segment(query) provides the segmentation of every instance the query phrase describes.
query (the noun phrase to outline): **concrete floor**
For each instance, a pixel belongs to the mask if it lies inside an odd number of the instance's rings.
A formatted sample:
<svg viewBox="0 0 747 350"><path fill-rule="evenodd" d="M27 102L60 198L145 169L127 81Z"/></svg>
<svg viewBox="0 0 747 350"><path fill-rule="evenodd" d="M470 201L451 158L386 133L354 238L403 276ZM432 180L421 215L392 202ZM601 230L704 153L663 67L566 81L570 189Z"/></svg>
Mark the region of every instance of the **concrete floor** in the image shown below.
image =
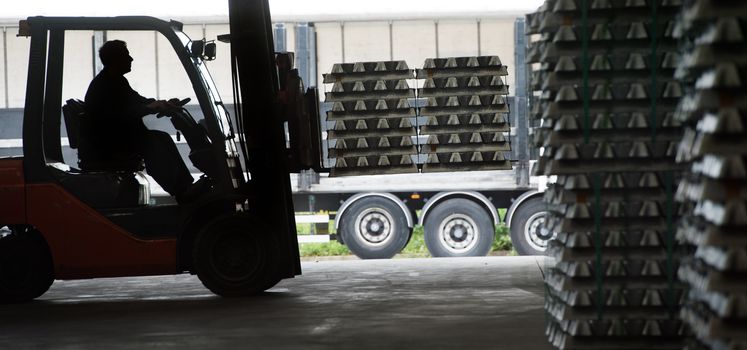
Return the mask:
<svg viewBox="0 0 747 350"><path fill-rule="evenodd" d="M0 349L115 349L154 348L239 349L549 349L544 333L543 294L540 268L545 266L541 257L487 257L477 258L368 260L303 262L304 275L282 282L263 296L240 299L222 299L204 289L197 278L189 275L78 281L59 281L39 300L28 304L0 306Z"/></svg>

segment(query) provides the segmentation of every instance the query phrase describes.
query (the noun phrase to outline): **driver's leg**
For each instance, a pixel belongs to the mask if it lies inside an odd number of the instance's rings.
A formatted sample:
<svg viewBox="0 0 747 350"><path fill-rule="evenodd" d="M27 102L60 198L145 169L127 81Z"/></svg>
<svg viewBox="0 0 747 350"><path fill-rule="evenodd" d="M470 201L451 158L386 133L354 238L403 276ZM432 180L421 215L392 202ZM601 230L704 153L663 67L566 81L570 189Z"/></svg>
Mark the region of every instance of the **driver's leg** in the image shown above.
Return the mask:
<svg viewBox="0 0 747 350"><path fill-rule="evenodd" d="M147 173L153 177L165 191L174 196L178 196L182 194L189 188L193 181L193 179L176 146L168 133L162 131L152 130L145 131L142 153L144 158Z"/></svg>

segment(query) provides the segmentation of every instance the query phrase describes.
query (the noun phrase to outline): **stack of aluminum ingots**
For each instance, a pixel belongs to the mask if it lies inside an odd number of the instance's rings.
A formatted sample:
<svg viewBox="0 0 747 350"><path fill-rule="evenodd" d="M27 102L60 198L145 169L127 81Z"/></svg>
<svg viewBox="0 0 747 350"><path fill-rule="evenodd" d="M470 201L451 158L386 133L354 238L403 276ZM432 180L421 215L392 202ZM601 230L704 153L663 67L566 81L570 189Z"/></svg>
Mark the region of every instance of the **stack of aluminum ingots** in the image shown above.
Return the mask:
<svg viewBox="0 0 747 350"><path fill-rule="evenodd" d="M532 42L527 59L539 70L533 75L534 89L540 91L541 107L534 110L541 119L541 129L535 131L535 139L542 152L535 169L536 175L557 175L557 181L544 193L549 212L544 225L557 236L549 245L548 252L556 261L545 273L548 340L559 349L681 349L686 328L678 316L685 285L677 280L676 271L683 252L675 240L676 222L679 216L679 205L673 200L683 167L674 161L683 128L674 117L674 110L684 91L673 75L678 61L677 43L673 36L676 15L682 4L676 0L548 0L540 11L527 17Z"/></svg>
<svg viewBox="0 0 747 350"><path fill-rule="evenodd" d="M364 62L348 64L334 64L331 74L324 74L324 83L333 83L331 91L326 93L325 100L333 103L331 111L327 112L327 121L334 121L334 126L328 132L327 138L334 141L329 147L329 157L336 160L331 176L418 172L414 159L418 150L413 142L416 132L413 122L416 116L416 109L411 101L415 96L415 90L410 88L407 79L413 79L413 71L409 69L404 61L386 61L384 62Z"/></svg>
<svg viewBox="0 0 747 350"><path fill-rule="evenodd" d="M695 338L688 344L690 348L733 349L747 349L747 238L747 2L740 0L687 0L678 25L685 53L676 74L678 78L689 83L686 96L681 103L676 117L688 126L678 154L678 160L690 163L690 170L678 188L678 198L689 208L678 229L678 236L685 239L697 248L692 257L684 261L678 272L679 279L689 284L690 290L680 316L691 326Z"/></svg>
<svg viewBox="0 0 747 350"><path fill-rule="evenodd" d="M426 59L423 68L416 71L416 77L423 80L423 86L418 91L418 97L426 100L426 106L419 108L419 116L426 120L425 125L420 126L419 134L428 139L419 151L426 159L423 165L423 172L511 169L511 164L505 157L505 153L511 150L506 134L511 130L508 121L509 108L505 97L508 93L508 86L503 82L503 77L508 75L507 69L497 56L434 58Z"/></svg>

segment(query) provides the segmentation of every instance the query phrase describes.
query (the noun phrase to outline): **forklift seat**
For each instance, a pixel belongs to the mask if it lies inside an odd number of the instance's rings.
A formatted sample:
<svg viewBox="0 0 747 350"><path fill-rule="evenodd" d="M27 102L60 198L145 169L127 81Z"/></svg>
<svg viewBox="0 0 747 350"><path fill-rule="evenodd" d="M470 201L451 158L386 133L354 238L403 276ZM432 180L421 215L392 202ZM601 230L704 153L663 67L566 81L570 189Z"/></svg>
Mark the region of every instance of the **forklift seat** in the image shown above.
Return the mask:
<svg viewBox="0 0 747 350"><path fill-rule="evenodd" d="M70 148L76 149L79 147L80 127L80 119L85 115L84 102L76 99L68 99L62 109Z"/></svg>
<svg viewBox="0 0 747 350"><path fill-rule="evenodd" d="M140 171L145 168L142 159L127 163L120 162L86 162L79 159L78 164L82 170L76 169L62 163L52 163L48 164L64 188L71 192L78 198L92 207L97 208L111 208L132 207L146 205L150 202L150 192L147 177ZM85 116L84 102L74 99L68 99L62 109L70 147L78 150L80 146L80 131L81 121Z"/></svg>
<svg viewBox="0 0 747 350"><path fill-rule="evenodd" d="M78 149L80 155L81 138L80 140L81 121L86 118L84 102L76 99L68 99L62 109L70 147L74 149ZM144 170L144 161L139 157L134 157L130 160L124 161L120 160L114 161L92 161L79 158L78 165L83 172L132 172Z"/></svg>

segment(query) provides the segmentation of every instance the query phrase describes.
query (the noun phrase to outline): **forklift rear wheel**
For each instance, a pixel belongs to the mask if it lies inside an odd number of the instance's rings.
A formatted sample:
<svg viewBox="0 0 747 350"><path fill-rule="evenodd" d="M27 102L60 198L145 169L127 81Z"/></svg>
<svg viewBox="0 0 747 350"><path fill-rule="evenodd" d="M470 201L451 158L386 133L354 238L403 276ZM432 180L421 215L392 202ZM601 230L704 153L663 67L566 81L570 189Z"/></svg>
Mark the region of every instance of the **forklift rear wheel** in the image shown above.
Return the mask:
<svg viewBox="0 0 747 350"><path fill-rule="evenodd" d="M268 229L256 219L243 215L235 214L216 219L208 224L200 231L195 239L193 256L195 272L204 285L215 294L227 297L234 297L254 295L262 292L278 283L280 279L274 262L276 249Z"/></svg>
<svg viewBox="0 0 747 350"><path fill-rule="evenodd" d="M495 234L493 222L488 212L481 206L470 200L462 198L453 198L436 205L427 216L424 225L426 246L433 257L456 257L485 256L490 252Z"/></svg>
<svg viewBox="0 0 747 350"><path fill-rule="evenodd" d="M340 225L342 240L349 249L357 256L362 259L389 259L401 251L406 245L410 237L410 232L406 216L399 206L391 200L381 197L364 197L353 203L343 214Z"/></svg>
<svg viewBox="0 0 747 350"><path fill-rule="evenodd" d="M0 232L0 303L16 303L30 301L44 294L52 284L54 279L53 265L50 251L46 242L39 232L25 227L1 227Z"/></svg>

